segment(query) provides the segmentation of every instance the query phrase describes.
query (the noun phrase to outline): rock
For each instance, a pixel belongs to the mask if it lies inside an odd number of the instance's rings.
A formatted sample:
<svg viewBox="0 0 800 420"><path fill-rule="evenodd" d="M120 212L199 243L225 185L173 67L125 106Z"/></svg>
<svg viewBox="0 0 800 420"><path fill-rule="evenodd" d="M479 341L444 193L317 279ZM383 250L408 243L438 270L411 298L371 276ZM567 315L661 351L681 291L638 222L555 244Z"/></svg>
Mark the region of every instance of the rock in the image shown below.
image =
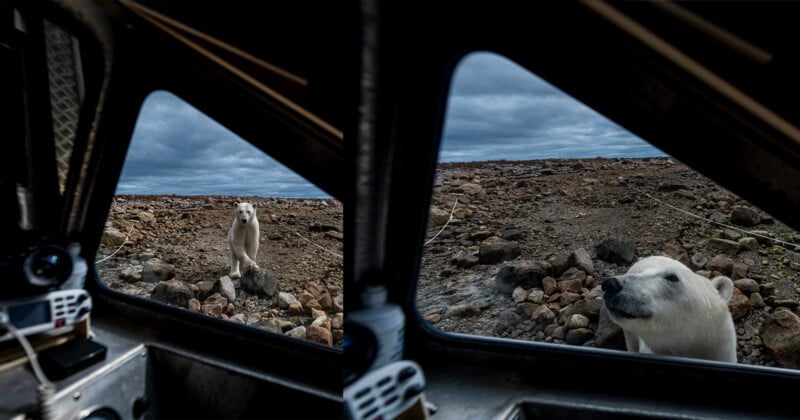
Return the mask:
<svg viewBox="0 0 800 420"><path fill-rule="evenodd" d="M750 250L754 250L758 249L759 245L758 241L755 238L751 237L745 237L740 239L739 238L738 242L742 249Z"/></svg>
<svg viewBox="0 0 800 420"><path fill-rule="evenodd" d="M331 328L334 329L342 329L343 327L343 313L337 313L331 320Z"/></svg>
<svg viewBox="0 0 800 420"><path fill-rule="evenodd" d="M288 309L291 304L298 301L295 296L289 293L283 292L279 292L278 297L278 304L279 308L284 309Z"/></svg>
<svg viewBox="0 0 800 420"><path fill-rule="evenodd" d="M576 329L568 330L566 334L565 340L566 344L573 345L582 345L592 338L594 334L591 329L585 328L578 328Z"/></svg>
<svg viewBox="0 0 800 420"><path fill-rule="evenodd" d="M342 241L342 243L344 239L344 235L340 232L334 231L327 231L323 234L326 238L330 238L338 241Z"/></svg>
<svg viewBox="0 0 800 420"><path fill-rule="evenodd" d="M558 282L558 289L563 293L567 292L576 293L580 293L583 287L583 282L579 279L571 279L569 280L565 280Z"/></svg>
<svg viewBox="0 0 800 420"><path fill-rule="evenodd" d="M306 286L305 291L306 291L311 294L312 298L318 299L323 290L323 288L319 286L316 282L312 281L309 281ZM306 303L302 301L301 299L301 302Z"/></svg>
<svg viewBox="0 0 800 420"><path fill-rule="evenodd" d="M244 314L240 313L239 313L230 317L230 320L234 322L237 322L242 324L246 324L246 319Z"/></svg>
<svg viewBox="0 0 800 420"><path fill-rule="evenodd" d="M713 211L709 217L711 220L717 223L728 223L728 217L724 214L718 211Z"/></svg>
<svg viewBox="0 0 800 420"><path fill-rule="evenodd" d="M524 237L523 233L518 230L514 229L510 229L505 231L504 231L501 236L502 239L510 241L517 241L523 239Z"/></svg>
<svg viewBox="0 0 800 420"><path fill-rule="evenodd" d="M541 326L545 326L553 323L555 319L555 314L545 305L540 305L532 312L531 317L537 324Z"/></svg>
<svg viewBox="0 0 800 420"><path fill-rule="evenodd" d="M740 279L747 278L750 267L748 264L739 262L734 262L732 269L732 279L737 280L735 279Z"/></svg>
<svg viewBox="0 0 800 420"><path fill-rule="evenodd" d="M318 326L311 325L307 328L306 333L306 340L326 345L331 347L333 342L331 333L328 329Z"/></svg>
<svg viewBox="0 0 800 420"><path fill-rule="evenodd" d="M469 254L463 250L461 250L453 256L450 261L451 265L462 268L469 268L478 265L480 261L478 255Z"/></svg>
<svg viewBox="0 0 800 420"><path fill-rule="evenodd" d="M323 315L319 317L316 317L310 326L315 327L320 327L326 329L330 331L332 327L331 325L331 321L327 316Z"/></svg>
<svg viewBox="0 0 800 420"><path fill-rule="evenodd" d="M731 275L734 262L731 258L723 255L717 255L709 260L705 267L708 270L717 271L727 276Z"/></svg>
<svg viewBox="0 0 800 420"><path fill-rule="evenodd" d="M603 305L599 315L598 325L595 334L595 343L596 347L622 350L626 350L624 335L622 329L610 319L606 309Z"/></svg>
<svg viewBox="0 0 800 420"><path fill-rule="evenodd" d="M274 274L270 271L264 268L258 267L251 267L242 273L241 282L241 288L247 292L259 296L272 297L275 293L277 285L277 280Z"/></svg>
<svg viewBox="0 0 800 420"><path fill-rule="evenodd" d="M311 317L316 320L317 319L325 317L327 317L326 313L324 311L316 309L311 309Z"/></svg>
<svg viewBox="0 0 800 420"><path fill-rule="evenodd" d="M560 294L559 304L563 307L569 305L580 300L581 298L580 294L572 292L566 291Z"/></svg>
<svg viewBox="0 0 800 420"><path fill-rule="evenodd" d="M636 255L635 243L631 240L623 238L610 237L602 240L595 245L595 251L598 259L603 261L620 265L628 265L633 263L636 259L637 253Z"/></svg>
<svg viewBox="0 0 800 420"><path fill-rule="evenodd" d="M544 295L548 296L552 295L557 292L558 288L556 280L551 277L547 276L542 279L542 287Z"/></svg>
<svg viewBox="0 0 800 420"><path fill-rule="evenodd" d="M279 320L274 318L269 318L256 323L257 326L270 332L278 334L283 334L284 332L282 328Z"/></svg>
<svg viewBox="0 0 800 420"><path fill-rule="evenodd" d="M523 302L516 305L517 313L522 316L526 318L531 318L533 312L541 305L528 302Z"/></svg>
<svg viewBox="0 0 800 420"><path fill-rule="evenodd" d="M220 317L223 313L227 307L228 303L227 299L218 293L214 293L205 300L202 305L201 310L202 313L213 317Z"/></svg>
<svg viewBox="0 0 800 420"><path fill-rule="evenodd" d="M142 280L141 267L138 268L132 265L129 265L124 268L119 277L124 281L132 283L137 282Z"/></svg>
<svg viewBox="0 0 800 420"><path fill-rule="evenodd" d="M324 291L322 292L321 292L317 299L319 303L323 310L328 310L332 309L333 305L333 300L329 292L328 291Z"/></svg>
<svg viewBox="0 0 800 420"><path fill-rule="evenodd" d="M303 304L303 306L310 312L313 310L322 310L322 306L320 304L317 300L318 299L312 299Z"/></svg>
<svg viewBox="0 0 800 420"><path fill-rule="evenodd" d="M527 297L527 301L537 304L539 304L543 303L544 299L544 293L542 290L536 289L532 289L529 293Z"/></svg>
<svg viewBox="0 0 800 420"><path fill-rule="evenodd" d="M315 298L314 294L307 290L303 290L297 298L299 302L305 306L307 303Z"/></svg>
<svg viewBox="0 0 800 420"><path fill-rule="evenodd" d="M278 319L278 323L280 327L281 331L286 332L295 328L296 326L294 323L288 320L282 319Z"/></svg>
<svg viewBox="0 0 800 420"><path fill-rule="evenodd" d="M428 226L433 227L438 227L442 226L447 223L450 217L450 212L440 209L436 207L431 207L431 209L429 217Z"/></svg>
<svg viewBox="0 0 800 420"><path fill-rule="evenodd" d="M501 268L495 278L495 289L499 292L510 296L517 286L527 289L535 287L542 287L542 279L548 275L549 264L545 262L522 261L520 262L511 263Z"/></svg>
<svg viewBox="0 0 800 420"><path fill-rule="evenodd" d="M708 258L703 254L699 252L695 252L692 257L690 261L691 267L695 269L696 270L702 269L706 264L708 262Z"/></svg>
<svg viewBox="0 0 800 420"><path fill-rule="evenodd" d="M454 189L454 192L467 194L467 196L472 196L476 197L481 198L483 197L485 193L481 185L474 183L465 183Z"/></svg>
<svg viewBox="0 0 800 420"><path fill-rule="evenodd" d="M498 335L515 327L521 322L522 318L517 314L515 310L508 309L502 312L497 316L497 321L495 325L494 330L495 334Z"/></svg>
<svg viewBox="0 0 800 420"><path fill-rule="evenodd" d="M478 256L481 264L493 264L514 259L521 254L521 249L517 243L505 240L498 237L490 237L481 243Z"/></svg>
<svg viewBox="0 0 800 420"><path fill-rule="evenodd" d="M259 323L262 319L261 314L256 312L257 313L252 313L246 317L246 325L255 325Z"/></svg>
<svg viewBox="0 0 800 420"><path fill-rule="evenodd" d="M671 243L665 244L665 248L662 252L662 256L663 255L678 261L685 265L690 265L690 260L687 253L683 248Z"/></svg>
<svg viewBox="0 0 800 420"><path fill-rule="evenodd" d="M481 231L474 232L469 235L469 240L477 242L482 241L496 235L493 231L485 230L479 230Z"/></svg>
<svg viewBox="0 0 800 420"><path fill-rule="evenodd" d="M118 231L117 229L112 228L104 231L102 237L102 242L107 245L111 247L118 247L122 245L125 241L127 237L126 233Z"/></svg>
<svg viewBox="0 0 800 420"><path fill-rule="evenodd" d="M177 280L170 280L157 283L151 293L150 298L157 301L176 306L187 307L189 300L195 297L193 290L187 283Z"/></svg>
<svg viewBox="0 0 800 420"><path fill-rule="evenodd" d="M521 287L516 287L512 293L512 297L516 305L517 304L523 302L528 299L528 291Z"/></svg>
<svg viewBox="0 0 800 420"><path fill-rule="evenodd" d="M193 311L198 312L201 310L201 304L199 300L195 298L191 298L188 302L188 308Z"/></svg>
<svg viewBox="0 0 800 420"><path fill-rule="evenodd" d="M731 298L728 303L728 306L734 321L744 316L750 311L751 305L749 299L738 289L734 288L734 292Z"/></svg>
<svg viewBox="0 0 800 420"><path fill-rule="evenodd" d="M602 299L583 299L577 301L563 312L570 317L575 314L579 314L593 320L598 319L600 313L603 305Z"/></svg>
<svg viewBox="0 0 800 420"><path fill-rule="evenodd" d="M458 219L463 220L471 218L473 214L473 211L469 209L461 207L457 207L453 212L454 219Z"/></svg>
<svg viewBox="0 0 800 420"><path fill-rule="evenodd" d="M779 366L792 369L800 369L800 318L788 309L777 310L771 315L770 315L762 325L759 332L761 339L763 343L775 358Z"/></svg>
<svg viewBox="0 0 800 420"><path fill-rule="evenodd" d="M210 295L215 292L215 288L217 283L217 281L204 280L199 282L195 284L198 289L198 297L202 302Z"/></svg>
<svg viewBox="0 0 800 420"><path fill-rule="evenodd" d="M566 336L566 330L564 327L560 326L556 326L551 324L552 328L552 332L551 336L553 339L560 340L565 340Z"/></svg>
<svg viewBox="0 0 800 420"><path fill-rule="evenodd" d="M586 273L574 267L572 267L562 274L560 278L559 277L559 282L568 281L578 281L581 285L585 285L587 278ZM581 292L579 290L575 292Z"/></svg>
<svg viewBox="0 0 800 420"><path fill-rule="evenodd" d="M590 321L586 316L579 314L573 314L567 321L565 325L566 329L588 328Z"/></svg>
<svg viewBox="0 0 800 420"><path fill-rule="evenodd" d="M717 238L711 238L708 242L708 248L714 251L730 253L735 254L739 252L740 246L738 242L733 241L725 239Z"/></svg>
<svg viewBox="0 0 800 420"><path fill-rule="evenodd" d="M742 226L750 227L758 225L760 222L760 216L758 211L750 207L737 205L732 208L731 215L731 223L736 224Z"/></svg>
<svg viewBox="0 0 800 420"><path fill-rule="evenodd" d="M342 312L344 311L343 304L343 294L340 293L340 294L336 296L337 297L333 299L332 310L334 312Z"/></svg>
<svg viewBox="0 0 800 420"><path fill-rule="evenodd" d="M144 263L142 273L142 277L143 281L151 283L156 283L169 280L175 277L175 268L173 265L166 263L160 259L156 258L152 258Z"/></svg>
<svg viewBox="0 0 800 420"><path fill-rule="evenodd" d="M302 339L306 339L307 334L306 329L304 326L299 326L297 327L292 329L286 332L285 335L286 335L293 338Z"/></svg>
<svg viewBox="0 0 800 420"><path fill-rule="evenodd" d="M766 306L764 301L763 298L760 293L757 292L750 294L749 299L752 307L757 308L762 308Z"/></svg>
<svg viewBox="0 0 800 420"><path fill-rule="evenodd" d="M570 265L586 273L594 273L594 266L591 258L587 251L583 248L579 248L570 255L568 260Z"/></svg>
<svg viewBox="0 0 800 420"><path fill-rule="evenodd" d="M288 313L291 315L301 315L304 313L304 309L302 304L298 301L297 301L290 303L288 307Z"/></svg>
<svg viewBox="0 0 800 420"><path fill-rule="evenodd" d="M734 281L734 286L746 294L750 295L750 294L759 292L759 284L755 280L751 279L739 279Z"/></svg>
<svg viewBox="0 0 800 420"><path fill-rule="evenodd" d="M438 310L433 312L429 312L423 315L424 319L431 324L435 324L441 320L441 314Z"/></svg>
<svg viewBox="0 0 800 420"><path fill-rule="evenodd" d="M560 276L566 271L570 268L570 258L571 254L561 254L559 255L555 255L551 257L547 260L551 267L550 271L551 275L556 276Z"/></svg>
<svg viewBox="0 0 800 420"><path fill-rule="evenodd" d="M723 231L723 238L726 239L735 241L739 241L742 237L742 235L737 231L735 231L730 229L726 229L724 230Z"/></svg>
<svg viewBox="0 0 800 420"><path fill-rule="evenodd" d="M461 318L474 316L480 314L481 311L480 308L475 305L471 304L462 304L458 305L454 305L447 309L445 313L445 318Z"/></svg>
<svg viewBox="0 0 800 420"><path fill-rule="evenodd" d="M236 294L234 286L232 281L229 276L226 275L218 279L214 285L214 289L212 290L216 293L219 293L223 296L230 302L234 302L236 299Z"/></svg>
<svg viewBox="0 0 800 420"><path fill-rule="evenodd" d="M155 217L153 213L149 212L138 212L138 217L141 222L145 224L151 225L155 224Z"/></svg>

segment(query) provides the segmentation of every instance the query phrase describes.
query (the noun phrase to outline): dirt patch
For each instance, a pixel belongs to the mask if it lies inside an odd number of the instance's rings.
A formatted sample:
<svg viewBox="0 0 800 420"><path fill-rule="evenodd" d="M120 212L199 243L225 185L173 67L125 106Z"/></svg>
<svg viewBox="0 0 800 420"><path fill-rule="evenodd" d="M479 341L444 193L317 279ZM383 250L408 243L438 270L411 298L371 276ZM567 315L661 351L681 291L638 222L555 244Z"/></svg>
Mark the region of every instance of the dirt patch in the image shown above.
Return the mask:
<svg viewBox="0 0 800 420"><path fill-rule="evenodd" d="M115 197L106 226L103 242L98 252L98 272L111 288L130 294L149 299L158 282L148 282L141 274L155 261L162 260L166 269L157 271L164 281L178 280L190 286L201 307L192 309L259 328L305 336L305 330L297 330L298 326L308 330L321 313L311 311L312 306L322 310L328 319L317 323L330 332L331 345L341 349L342 331L342 204L333 199L295 199L252 197L203 196L143 196L121 195ZM271 298L244 291L238 281L234 281L236 296L231 307L222 304L222 313L204 309L208 293L218 291L219 287L207 291L209 286L228 274L227 234L233 219L233 202L249 201L255 205L260 227L260 245L256 262L276 277L278 290ZM276 296L281 292L290 294L303 303L303 309L282 307ZM191 304L183 299L179 305L189 309ZM317 303L308 303L311 295Z"/></svg>
<svg viewBox="0 0 800 420"><path fill-rule="evenodd" d="M631 263L611 263L599 259L596 246L607 237L632 242L636 257L666 254L682 261L705 276L723 273L741 281L732 305L738 337L739 363L773 366L777 363L760 339L759 328L778 307L796 310L799 298L797 284L800 262L800 236L793 230L684 165L668 158L626 159L597 159L571 160L505 161L440 164L437 174L428 237L433 239L426 245L418 293L418 307L427 320L444 331L527 340L624 349L622 340L598 336L605 327L597 306L602 279L625 272ZM512 270L523 270L531 279L540 268L557 281L558 289L548 288L548 284L522 284L519 291L498 291L498 275L505 276ZM569 318L576 313L589 315L589 324L570 336ZM578 249L586 251L589 269L581 267L575 260ZM784 240L779 243L766 237Z"/></svg>

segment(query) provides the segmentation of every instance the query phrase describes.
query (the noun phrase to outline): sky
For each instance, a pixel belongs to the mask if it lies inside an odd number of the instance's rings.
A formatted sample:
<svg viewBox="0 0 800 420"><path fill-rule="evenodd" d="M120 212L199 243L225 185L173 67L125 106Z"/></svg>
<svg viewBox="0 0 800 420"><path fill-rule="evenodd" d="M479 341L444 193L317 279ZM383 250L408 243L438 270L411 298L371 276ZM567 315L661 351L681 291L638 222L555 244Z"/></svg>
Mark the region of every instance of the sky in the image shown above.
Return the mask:
<svg viewBox="0 0 800 420"><path fill-rule="evenodd" d="M477 52L465 57L456 69L448 101L439 160L443 162L495 160L517 160L559 158L636 157L666 156L665 154L511 61L492 53ZM157 91L148 96L141 109L117 189L117 194L221 195L308 198L330 198L326 193L169 92Z"/></svg>

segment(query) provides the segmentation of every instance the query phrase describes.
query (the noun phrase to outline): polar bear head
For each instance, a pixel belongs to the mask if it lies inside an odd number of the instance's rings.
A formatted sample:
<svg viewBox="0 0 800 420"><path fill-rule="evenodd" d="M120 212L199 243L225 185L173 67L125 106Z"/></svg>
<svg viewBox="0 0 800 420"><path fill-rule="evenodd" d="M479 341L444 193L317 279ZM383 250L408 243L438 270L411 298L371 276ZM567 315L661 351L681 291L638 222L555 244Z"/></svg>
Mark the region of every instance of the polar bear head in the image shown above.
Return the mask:
<svg viewBox="0 0 800 420"><path fill-rule="evenodd" d="M255 210L254 206L250 203L244 202L238 203L234 203L235 208L234 211L234 220L243 224L250 222L255 218Z"/></svg>
<svg viewBox="0 0 800 420"><path fill-rule="evenodd" d="M628 334L636 334L653 353L704 357L708 354L718 352L730 354L731 340L735 362L735 333L727 303L733 294L733 282L729 277L719 276L711 280L696 274L683 264L673 259L660 256L642 258L628 270L626 274L606 279L602 285L604 304L611 319ZM718 358L713 355L706 358Z"/></svg>

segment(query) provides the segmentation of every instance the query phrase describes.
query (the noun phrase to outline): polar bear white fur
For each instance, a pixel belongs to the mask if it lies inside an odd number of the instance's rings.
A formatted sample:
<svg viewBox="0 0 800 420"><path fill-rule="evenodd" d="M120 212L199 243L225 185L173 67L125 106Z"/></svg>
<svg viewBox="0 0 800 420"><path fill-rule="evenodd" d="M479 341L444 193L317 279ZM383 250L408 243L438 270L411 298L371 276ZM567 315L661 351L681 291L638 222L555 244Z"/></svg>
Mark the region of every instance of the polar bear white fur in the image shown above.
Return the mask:
<svg viewBox="0 0 800 420"><path fill-rule="evenodd" d="M673 259L661 256L651 256L639 260L623 275L606 279L602 285L604 304L612 321L622 328L628 351L706 359L736 363L736 335L728 304L733 292L733 282L729 277L719 276L711 280L696 274L683 264Z"/></svg>
<svg viewBox="0 0 800 420"><path fill-rule="evenodd" d="M240 203L235 203L234 217L233 222L228 234L228 247L230 259L230 267L229 278L237 278L241 277L240 264L243 271L252 268L259 268L255 261L259 245L259 225L254 206L249 203L244 202Z"/></svg>

